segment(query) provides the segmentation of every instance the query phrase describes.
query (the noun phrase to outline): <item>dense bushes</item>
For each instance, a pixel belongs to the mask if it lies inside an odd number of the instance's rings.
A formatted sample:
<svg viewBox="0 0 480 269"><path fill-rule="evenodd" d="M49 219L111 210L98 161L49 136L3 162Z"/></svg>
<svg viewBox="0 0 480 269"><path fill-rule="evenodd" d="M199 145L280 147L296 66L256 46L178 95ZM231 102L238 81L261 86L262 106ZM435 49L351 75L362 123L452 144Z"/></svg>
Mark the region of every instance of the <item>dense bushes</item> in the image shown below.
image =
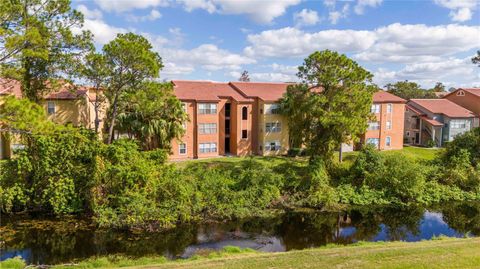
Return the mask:
<svg viewBox="0 0 480 269"><path fill-rule="evenodd" d="M265 209L277 207L297 207L330 208L342 204L357 205L410 204L430 204L450 200L467 200L480 199L480 183L479 158L477 150L480 132L476 131L467 134L450 143L442 154L432 162L421 161L396 152L385 154L369 147L362 149L350 164L328 163L320 159L312 160L307 164L303 159L273 158L266 162L260 158L247 158L233 162L195 162L185 166L166 163L167 152L160 150L142 152L137 142L130 140L118 140L109 146L98 141L92 132L81 129L67 128L46 136L36 135L28 137L25 149L19 151L15 159L0 163L0 195L2 212L39 211L56 215L81 212L91 214L100 226L157 228L170 226L180 222L205 219L228 219L263 214Z"/></svg>

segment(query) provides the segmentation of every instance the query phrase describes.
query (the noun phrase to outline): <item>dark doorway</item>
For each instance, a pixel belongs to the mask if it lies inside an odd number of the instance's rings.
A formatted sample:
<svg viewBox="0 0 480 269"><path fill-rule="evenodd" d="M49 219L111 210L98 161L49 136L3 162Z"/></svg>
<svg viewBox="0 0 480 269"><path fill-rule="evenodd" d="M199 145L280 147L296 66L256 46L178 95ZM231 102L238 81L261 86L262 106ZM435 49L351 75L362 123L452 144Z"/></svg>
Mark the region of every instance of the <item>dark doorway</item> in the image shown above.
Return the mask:
<svg viewBox="0 0 480 269"><path fill-rule="evenodd" d="M225 106L225 117L230 117L231 111L231 105L230 103L226 103Z"/></svg>
<svg viewBox="0 0 480 269"><path fill-rule="evenodd" d="M420 137L420 133L418 132L416 132L415 135L415 144L419 144Z"/></svg>
<svg viewBox="0 0 480 269"><path fill-rule="evenodd" d="M230 135L230 120L225 120L225 135Z"/></svg>
<svg viewBox="0 0 480 269"><path fill-rule="evenodd" d="M225 138L225 154L231 153L230 152L230 138L226 137L228 138Z"/></svg>

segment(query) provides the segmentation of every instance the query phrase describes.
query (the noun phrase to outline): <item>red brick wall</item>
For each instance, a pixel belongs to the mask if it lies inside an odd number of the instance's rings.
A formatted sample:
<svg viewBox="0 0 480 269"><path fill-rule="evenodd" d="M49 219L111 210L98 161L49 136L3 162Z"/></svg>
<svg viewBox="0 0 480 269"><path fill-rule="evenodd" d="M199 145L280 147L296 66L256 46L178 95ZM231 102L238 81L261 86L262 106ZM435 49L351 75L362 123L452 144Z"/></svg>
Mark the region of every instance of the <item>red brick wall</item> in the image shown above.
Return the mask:
<svg viewBox="0 0 480 269"><path fill-rule="evenodd" d="M403 149L404 122L405 110L405 104L396 103L392 103L392 113L387 113L387 103L381 103L381 112L376 114L376 118L380 123L380 130L367 130L361 142L365 143L368 138L379 138L379 150L399 149ZM388 148L386 145L386 141L387 137L391 137L391 144ZM387 121L392 121L392 127L389 131L387 128Z"/></svg>

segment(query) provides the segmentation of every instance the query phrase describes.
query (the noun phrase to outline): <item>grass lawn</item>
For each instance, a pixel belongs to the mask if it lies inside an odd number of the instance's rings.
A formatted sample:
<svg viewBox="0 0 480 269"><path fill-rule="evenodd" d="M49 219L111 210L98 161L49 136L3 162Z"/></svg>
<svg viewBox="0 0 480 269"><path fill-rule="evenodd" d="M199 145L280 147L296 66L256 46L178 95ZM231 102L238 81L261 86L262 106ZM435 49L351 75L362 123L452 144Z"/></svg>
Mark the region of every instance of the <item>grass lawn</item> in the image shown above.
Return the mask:
<svg viewBox="0 0 480 269"><path fill-rule="evenodd" d="M257 156L249 157L239 157L233 156L231 157L222 157L203 159L174 162L179 167L185 167L190 164L195 163L234 165L240 164L241 162L251 158L268 166L272 167L287 163L295 163L298 165L305 165L308 159L305 157L296 157L296 158L280 156L270 157ZM401 150L382 151L381 153L386 155L397 154L402 154L408 157L418 160L433 160L441 149L414 147L406 146ZM348 165L354 162L358 152L347 152L343 154L343 160L347 166ZM338 153L336 153L334 157L334 161L338 161Z"/></svg>
<svg viewBox="0 0 480 269"><path fill-rule="evenodd" d="M180 268L233 268L251 269L274 268L346 268L409 269L480 268L480 238L467 238L463 239L449 238L440 238L442 239L411 243L403 242L389 242L361 243L345 246L336 245L319 248L276 253L262 253L249 250L241 250L236 247L227 247L223 252L206 252L190 259L184 260L169 261L162 257L148 257L137 259L108 257L90 259L71 266L57 266L53 268L131 268L153 268L157 269ZM0 268L22 268L26 265L20 259L14 258L0 263Z"/></svg>

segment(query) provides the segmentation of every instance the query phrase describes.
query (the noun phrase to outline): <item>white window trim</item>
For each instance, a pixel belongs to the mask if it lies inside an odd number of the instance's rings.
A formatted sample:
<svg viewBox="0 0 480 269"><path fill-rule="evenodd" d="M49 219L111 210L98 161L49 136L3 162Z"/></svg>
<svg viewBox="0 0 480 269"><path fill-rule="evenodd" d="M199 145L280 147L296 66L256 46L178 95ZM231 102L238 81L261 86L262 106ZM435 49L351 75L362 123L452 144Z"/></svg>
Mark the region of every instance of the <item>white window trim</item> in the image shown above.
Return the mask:
<svg viewBox="0 0 480 269"><path fill-rule="evenodd" d="M386 136L385 142L385 146L387 147L391 147L391 143L392 141L391 136ZM387 141L391 142L388 144Z"/></svg>
<svg viewBox="0 0 480 269"><path fill-rule="evenodd" d="M386 124L386 129L388 130L392 130L393 126L393 125L392 121L387 121Z"/></svg>
<svg viewBox="0 0 480 269"><path fill-rule="evenodd" d="M198 130L199 134L204 135L213 134L217 134L218 132L218 127L217 123L199 123ZM213 128L205 128L205 125L212 125L216 126L214 128L214 132L203 132L208 129L208 130L212 130Z"/></svg>
<svg viewBox="0 0 480 269"><path fill-rule="evenodd" d="M186 143L182 143L180 144L179 145L179 155L187 155L188 151L188 148ZM180 145L185 145L185 153L181 153L181 149Z"/></svg>
<svg viewBox="0 0 480 269"><path fill-rule="evenodd" d="M371 109L371 113L376 114L380 113L381 111L381 105L379 104L372 104Z"/></svg>
<svg viewBox="0 0 480 269"><path fill-rule="evenodd" d="M389 103L387 105L387 113L393 113L393 104Z"/></svg>
<svg viewBox="0 0 480 269"><path fill-rule="evenodd" d="M50 115L56 114L56 105L54 101L47 101L47 114ZM53 113L49 113L51 112L49 111L51 107L50 108L51 103L53 106Z"/></svg>

